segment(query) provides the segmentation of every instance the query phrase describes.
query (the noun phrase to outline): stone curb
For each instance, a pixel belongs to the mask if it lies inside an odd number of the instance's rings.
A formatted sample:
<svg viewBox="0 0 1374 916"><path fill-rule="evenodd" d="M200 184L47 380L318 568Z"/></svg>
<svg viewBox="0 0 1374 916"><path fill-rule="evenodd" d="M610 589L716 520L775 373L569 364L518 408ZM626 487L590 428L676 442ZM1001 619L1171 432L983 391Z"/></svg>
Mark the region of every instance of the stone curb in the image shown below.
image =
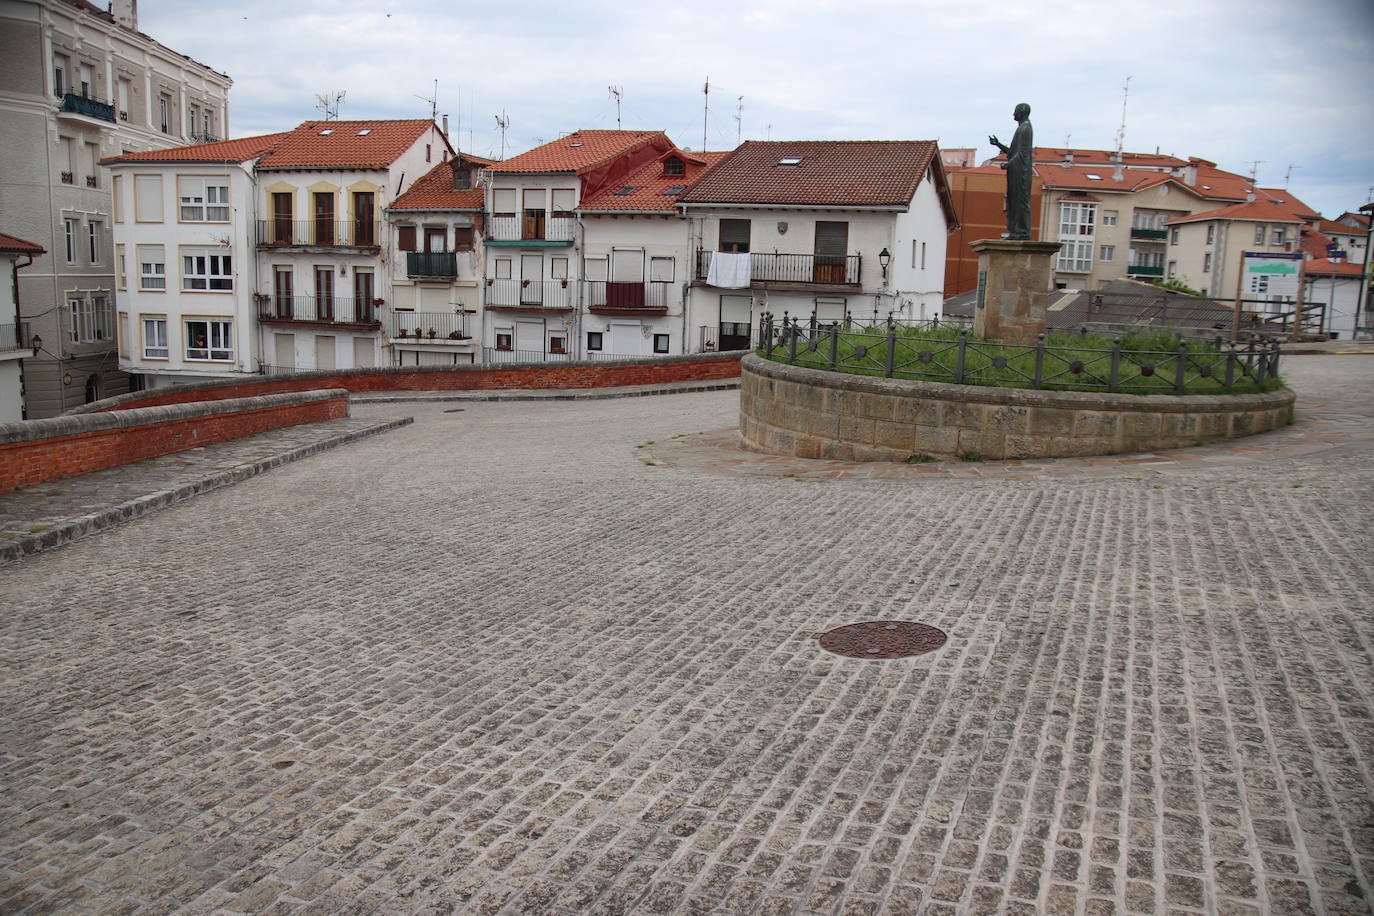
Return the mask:
<svg viewBox="0 0 1374 916"><path fill-rule="evenodd" d="M542 393L537 390L509 390L494 392L481 390L402 394L354 393L350 399L351 403L358 404L443 402L454 401L508 402L513 401L563 401L604 400L740 389L740 382L738 378L711 382L689 383L681 387L646 389L565 389L556 394Z"/></svg>
<svg viewBox="0 0 1374 916"><path fill-rule="evenodd" d="M65 545L86 536L168 507L197 495L234 484L290 462L361 439L413 423L413 418L405 418L383 421L364 429L347 432L279 454L257 459L174 488L162 490L112 506L95 513L64 521L42 532L19 538L0 546L0 566L5 566L22 558Z"/></svg>

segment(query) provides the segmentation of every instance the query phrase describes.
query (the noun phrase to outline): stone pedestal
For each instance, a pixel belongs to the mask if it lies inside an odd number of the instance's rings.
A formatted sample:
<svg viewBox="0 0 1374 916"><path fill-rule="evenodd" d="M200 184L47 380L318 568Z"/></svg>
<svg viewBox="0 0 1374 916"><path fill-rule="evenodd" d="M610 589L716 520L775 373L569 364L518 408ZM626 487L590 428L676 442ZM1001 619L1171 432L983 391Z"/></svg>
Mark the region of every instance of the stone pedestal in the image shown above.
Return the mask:
<svg viewBox="0 0 1374 916"><path fill-rule="evenodd" d="M978 294L974 315L974 335L983 339L1016 344L1034 344L1038 335L1045 331L1046 311L1053 294L1053 259L1062 245L1057 242L998 240L973 241L970 246L979 256Z"/></svg>

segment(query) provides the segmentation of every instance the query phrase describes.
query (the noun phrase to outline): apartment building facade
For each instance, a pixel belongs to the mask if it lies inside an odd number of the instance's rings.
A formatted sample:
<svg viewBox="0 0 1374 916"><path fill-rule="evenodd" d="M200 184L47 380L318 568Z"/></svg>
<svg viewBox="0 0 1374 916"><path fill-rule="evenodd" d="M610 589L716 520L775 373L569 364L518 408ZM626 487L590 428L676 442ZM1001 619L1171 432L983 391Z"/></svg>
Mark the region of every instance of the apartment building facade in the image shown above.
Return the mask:
<svg viewBox="0 0 1374 916"><path fill-rule="evenodd" d="M81 403L126 391L130 379L117 368L112 186L100 160L116 154L176 146L208 136L222 136L228 122L229 77L168 48L138 31L135 0L115 0L108 11L83 0L3 0L0 4L0 149L4 150L5 168L0 170L0 212L5 213L6 229L38 244L47 251L20 275L23 318L44 341L41 351L25 360L25 397L28 418L50 417Z"/></svg>
<svg viewBox="0 0 1374 916"><path fill-rule="evenodd" d="M931 141L748 141L724 158L682 196L678 207L689 223L688 243L695 261L688 310L698 349L740 349L751 345L751 333L763 311L838 320L848 316L929 319L941 314L947 238L959 224L937 144Z"/></svg>

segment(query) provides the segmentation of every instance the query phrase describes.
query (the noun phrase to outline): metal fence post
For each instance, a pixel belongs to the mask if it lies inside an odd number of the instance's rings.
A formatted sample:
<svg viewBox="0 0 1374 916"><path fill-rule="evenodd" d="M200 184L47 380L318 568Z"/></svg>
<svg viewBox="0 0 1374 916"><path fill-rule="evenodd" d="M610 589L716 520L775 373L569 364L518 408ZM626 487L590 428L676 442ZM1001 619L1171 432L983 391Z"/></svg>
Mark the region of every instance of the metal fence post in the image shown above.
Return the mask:
<svg viewBox="0 0 1374 916"><path fill-rule="evenodd" d="M1225 387L1229 390L1233 386L1236 366L1235 341L1232 341L1229 345L1226 355Z"/></svg>
<svg viewBox="0 0 1374 916"><path fill-rule="evenodd" d="M790 362L795 362L796 357L798 329L796 318L792 319L789 330L788 316L786 310L784 313L784 329L788 336L788 357Z"/></svg>
<svg viewBox="0 0 1374 916"><path fill-rule="evenodd" d="M956 370L956 383L960 384L964 383L965 374L968 331L965 330L961 333L958 344Z"/></svg>
<svg viewBox="0 0 1374 916"><path fill-rule="evenodd" d="M1043 373L1045 350L1045 334L1042 333L1037 336L1036 353L1035 358L1033 383L1037 388L1040 387L1043 381Z"/></svg>
<svg viewBox="0 0 1374 916"><path fill-rule="evenodd" d="M892 377L894 373L895 359L896 326L889 314L888 323L887 344L885 362L885 373L887 377Z"/></svg>
<svg viewBox="0 0 1374 916"><path fill-rule="evenodd" d="M1174 385L1175 391L1179 393L1183 392L1185 384L1185 377L1187 348L1184 342L1180 341L1177 354L1175 358L1176 360Z"/></svg>
<svg viewBox="0 0 1374 916"><path fill-rule="evenodd" d="M837 359L839 335L840 330L838 321L831 324L829 363L831 369L835 368L837 364Z"/></svg>
<svg viewBox="0 0 1374 916"><path fill-rule="evenodd" d="M1119 375L1121 351L1121 338L1116 338L1113 342L1110 361L1109 388L1113 390L1119 388Z"/></svg>

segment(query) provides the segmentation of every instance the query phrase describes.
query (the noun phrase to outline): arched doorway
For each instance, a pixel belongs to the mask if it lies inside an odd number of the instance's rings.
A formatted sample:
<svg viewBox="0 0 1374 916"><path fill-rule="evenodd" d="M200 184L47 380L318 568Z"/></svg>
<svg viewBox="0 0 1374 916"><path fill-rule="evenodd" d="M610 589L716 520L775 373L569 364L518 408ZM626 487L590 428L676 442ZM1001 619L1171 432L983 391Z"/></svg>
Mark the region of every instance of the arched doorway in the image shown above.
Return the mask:
<svg viewBox="0 0 1374 916"><path fill-rule="evenodd" d="M85 403L91 403L97 400L101 399L101 382L99 374L92 374L87 379L85 385Z"/></svg>

